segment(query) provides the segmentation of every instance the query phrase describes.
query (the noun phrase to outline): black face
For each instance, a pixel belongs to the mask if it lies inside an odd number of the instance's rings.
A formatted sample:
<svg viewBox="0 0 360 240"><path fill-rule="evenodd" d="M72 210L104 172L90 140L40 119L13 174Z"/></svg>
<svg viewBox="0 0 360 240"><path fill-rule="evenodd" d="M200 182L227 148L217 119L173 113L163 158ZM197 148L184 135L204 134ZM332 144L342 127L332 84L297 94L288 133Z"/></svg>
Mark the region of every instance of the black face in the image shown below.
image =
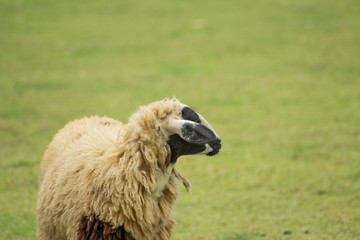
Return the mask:
<svg viewBox="0 0 360 240"><path fill-rule="evenodd" d="M217 154L221 148L220 140L210 129L205 126L201 125L201 121L198 114L189 107L184 107L182 111L182 119L187 120L194 122L194 124L185 124L182 128L182 132L183 138L176 134L170 136L168 142L170 146L172 153L171 162L174 163L176 162L177 158L183 155L187 155L201 153L207 149L206 144L208 144L213 150L205 155L212 156Z"/></svg>
<svg viewBox="0 0 360 240"><path fill-rule="evenodd" d="M198 145L189 143L182 139L179 135L175 134L169 137L168 143L171 149L171 163L176 163L178 157L182 156L183 155L189 155L199 153L205 151L206 148L205 145Z"/></svg>

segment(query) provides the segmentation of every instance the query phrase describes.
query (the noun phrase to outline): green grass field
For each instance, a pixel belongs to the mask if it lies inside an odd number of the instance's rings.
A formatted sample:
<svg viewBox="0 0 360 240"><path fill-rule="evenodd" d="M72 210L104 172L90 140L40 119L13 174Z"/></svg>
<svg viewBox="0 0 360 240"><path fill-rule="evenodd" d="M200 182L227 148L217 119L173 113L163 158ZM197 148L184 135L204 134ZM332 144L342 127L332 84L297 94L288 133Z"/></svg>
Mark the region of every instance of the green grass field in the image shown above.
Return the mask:
<svg viewBox="0 0 360 240"><path fill-rule="evenodd" d="M0 239L36 239L36 221L37 181L41 157L53 135L70 120L90 115L106 115L125 122L138 107L166 97L175 96L204 115L222 137L223 148L220 154L213 158L194 156L180 158L176 168L192 181L193 190L191 195L182 190L174 214L178 223L172 236L176 240L207 240L334 239L360 239L360 2L356 0L272 0L254 1L236 0L222 1L188 0L120 1L68 0L56 1L34 0L0 0Z"/></svg>

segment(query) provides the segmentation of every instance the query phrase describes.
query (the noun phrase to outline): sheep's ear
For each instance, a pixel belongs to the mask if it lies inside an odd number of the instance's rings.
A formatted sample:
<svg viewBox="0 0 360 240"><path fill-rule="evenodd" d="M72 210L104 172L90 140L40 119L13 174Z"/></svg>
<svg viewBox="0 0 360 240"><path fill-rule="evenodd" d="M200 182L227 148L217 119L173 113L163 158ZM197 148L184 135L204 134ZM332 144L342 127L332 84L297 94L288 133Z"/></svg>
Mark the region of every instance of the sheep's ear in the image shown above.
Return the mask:
<svg viewBox="0 0 360 240"><path fill-rule="evenodd" d="M216 136L213 131L206 127L198 123L186 120L170 120L167 124L166 128L173 133L174 133L178 134L181 138L190 143L195 144L201 145L213 142L216 140Z"/></svg>

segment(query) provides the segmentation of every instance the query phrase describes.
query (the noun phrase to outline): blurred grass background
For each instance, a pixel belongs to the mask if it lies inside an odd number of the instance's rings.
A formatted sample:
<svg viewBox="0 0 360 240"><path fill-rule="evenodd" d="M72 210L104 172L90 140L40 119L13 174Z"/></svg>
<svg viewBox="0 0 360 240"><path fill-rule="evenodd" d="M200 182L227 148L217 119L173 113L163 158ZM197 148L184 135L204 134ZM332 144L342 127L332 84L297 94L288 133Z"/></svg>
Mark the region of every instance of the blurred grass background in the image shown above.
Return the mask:
<svg viewBox="0 0 360 240"><path fill-rule="evenodd" d="M253 1L237 0L219 1L189 0L120 1L68 0L56 1L34 0L0 0L0 239L36 239L36 223L37 179L42 154L55 132L70 120L90 115L107 115L125 122L138 107L166 97L175 96L204 115L222 137L223 147L221 154L212 158L194 156L184 157L178 161L177 168L193 182L193 192L189 195L183 191L178 200L174 215L178 223L172 239L226 240L293 239L359 239L360 231L360 2L356 0L273 0Z"/></svg>

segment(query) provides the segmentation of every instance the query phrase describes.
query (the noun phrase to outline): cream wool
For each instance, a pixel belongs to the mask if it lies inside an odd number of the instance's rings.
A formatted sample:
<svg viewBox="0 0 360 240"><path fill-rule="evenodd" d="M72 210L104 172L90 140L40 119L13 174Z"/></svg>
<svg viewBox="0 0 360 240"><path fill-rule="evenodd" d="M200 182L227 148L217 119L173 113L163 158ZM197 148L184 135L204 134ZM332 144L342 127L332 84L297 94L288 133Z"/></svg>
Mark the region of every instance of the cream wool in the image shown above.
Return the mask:
<svg viewBox="0 0 360 240"><path fill-rule="evenodd" d="M166 99L142 108L130 118L129 123L123 124L107 117L95 117L85 118L71 122L58 132L49 145L43 157L40 176L40 187L37 214L37 232L39 240L50 239L79 239L79 231L80 222L83 217L91 218L95 216L99 221L110 224L113 229L121 227L134 239L170 239L172 230L175 222L172 218L172 209L178 193L176 185L176 179L181 180L189 192L191 186L188 181L177 172L174 167L174 158L175 148L167 142L169 137L163 126L170 119L180 119L184 105L175 99L170 100Z"/></svg>

